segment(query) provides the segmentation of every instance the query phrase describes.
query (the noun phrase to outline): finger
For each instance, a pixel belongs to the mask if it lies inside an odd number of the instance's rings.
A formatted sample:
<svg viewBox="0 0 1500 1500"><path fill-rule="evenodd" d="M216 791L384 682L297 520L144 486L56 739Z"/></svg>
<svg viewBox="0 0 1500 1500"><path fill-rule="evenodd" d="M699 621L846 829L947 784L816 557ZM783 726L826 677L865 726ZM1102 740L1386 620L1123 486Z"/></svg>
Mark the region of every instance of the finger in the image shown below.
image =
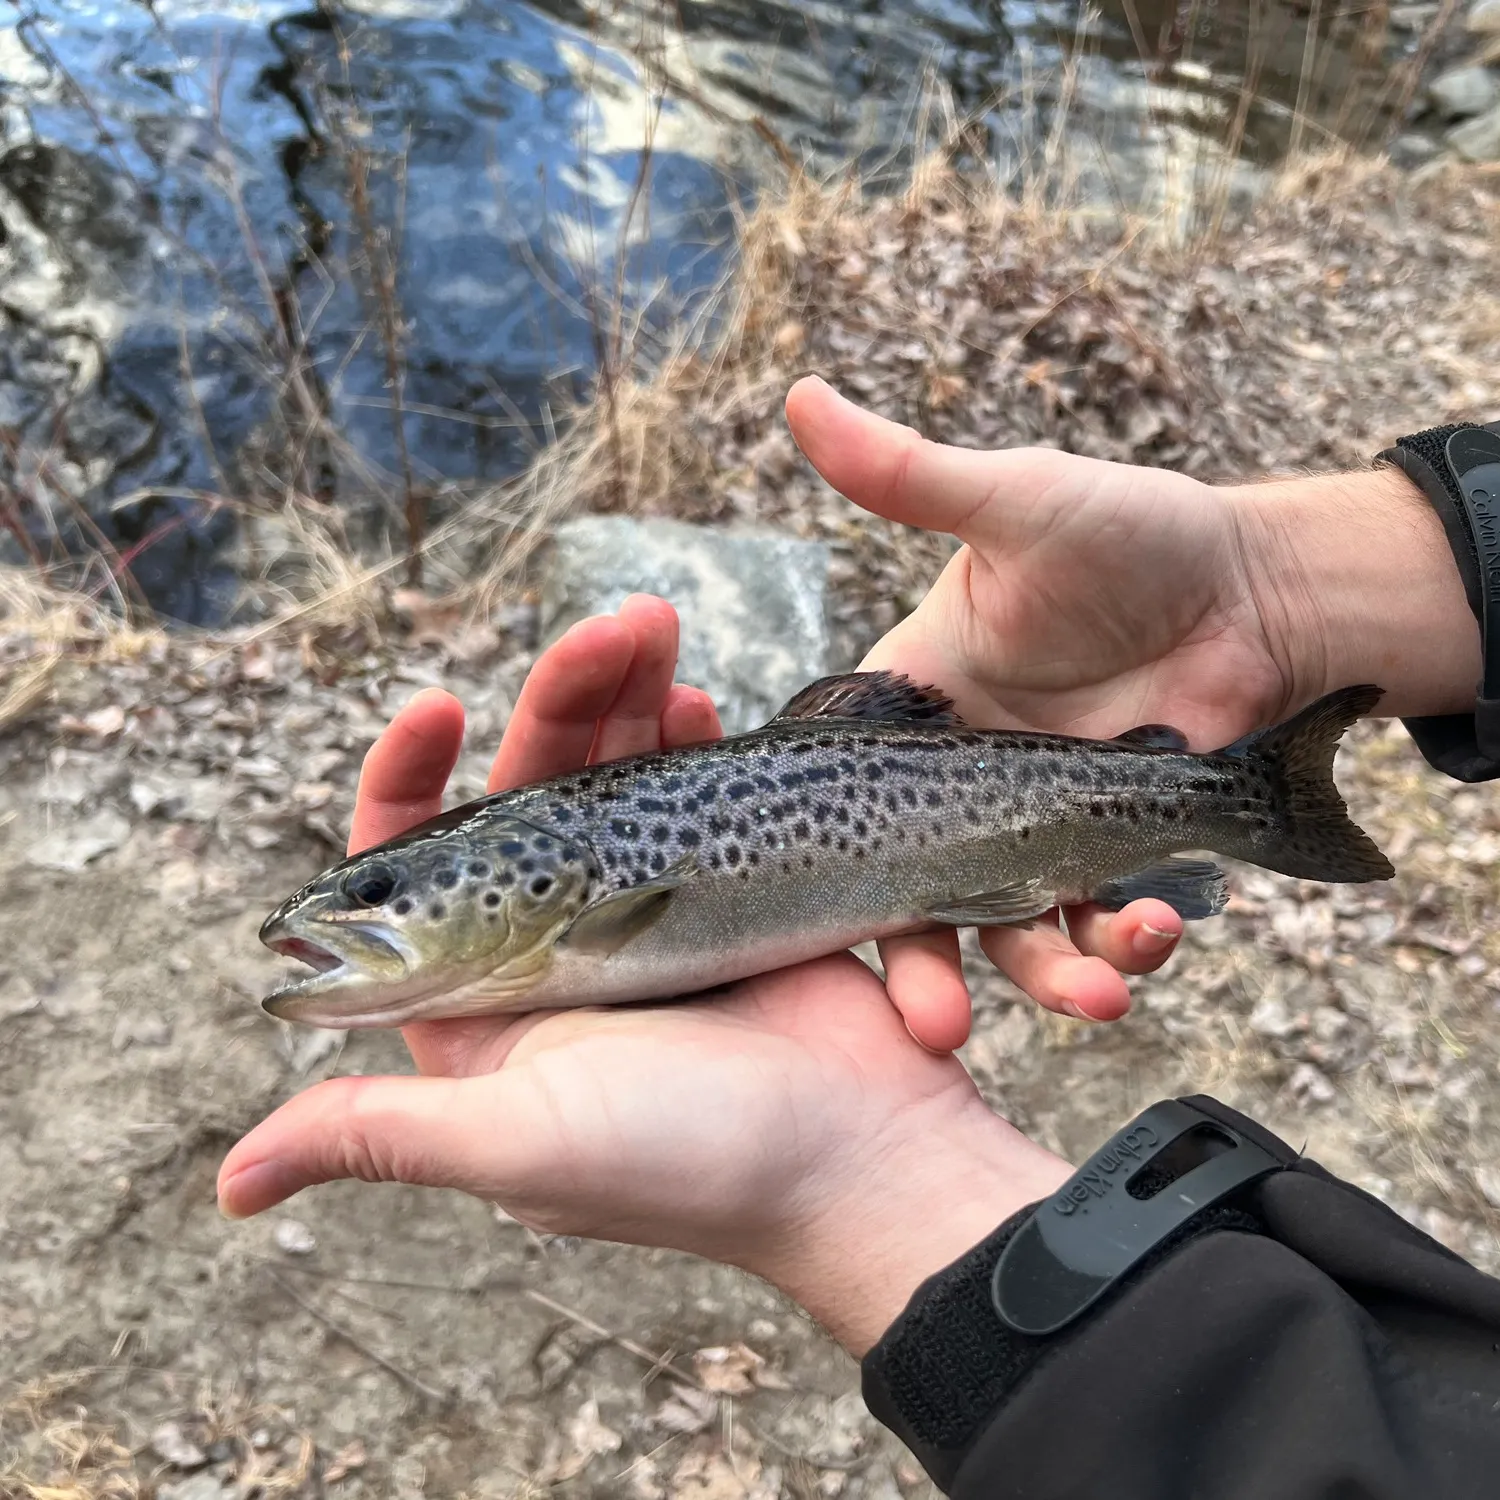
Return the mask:
<svg viewBox="0 0 1500 1500"><path fill-rule="evenodd" d="M963 970L957 929L947 928L891 939L877 945L886 973L886 990L916 1042L933 1052L949 1054L968 1040L971 1021L971 1001Z"/></svg>
<svg viewBox="0 0 1500 1500"><path fill-rule="evenodd" d="M672 687L678 652L679 632L677 613L668 602L648 595L632 595L623 602L617 618L632 635L634 644L632 660L614 698L601 717L589 758L592 763L619 759L661 748L661 717Z"/></svg>
<svg viewBox="0 0 1500 1500"><path fill-rule="evenodd" d="M506 1138L492 1127L497 1114L496 1093L504 1089L496 1078L468 1079L370 1077L330 1079L291 1099L233 1147L221 1167L218 1180L219 1207L229 1218L244 1218L263 1211L312 1185L340 1179L455 1187L479 1194L496 1186L492 1142Z"/></svg>
<svg viewBox="0 0 1500 1500"><path fill-rule="evenodd" d="M596 732L597 722L614 701L629 670L635 650L635 638L630 629L614 616L600 616L578 622L540 656L525 681L488 777L488 789L492 792L524 784L585 765Z"/></svg>
<svg viewBox="0 0 1500 1500"><path fill-rule="evenodd" d="M1087 1020L1109 1021L1124 1015L1130 1007L1130 995L1123 976L1102 958L1083 955L1054 920L1040 920L1029 927L994 927L980 929L980 944L987 955L1015 984L1046 1009Z"/></svg>
<svg viewBox="0 0 1500 1500"><path fill-rule="evenodd" d="M1065 913L1068 934L1081 953L1099 957L1121 973L1140 974L1152 972L1166 962L1175 950L1183 932L1183 918L1171 907L1158 899L1143 899L1134 902L1116 913L1091 905L1068 908Z"/></svg>
<svg viewBox="0 0 1500 1500"><path fill-rule="evenodd" d="M793 386L786 399L786 415L797 445L828 483L861 507L898 522L968 537L971 533L989 535L998 517L999 508L988 504L1001 488L1019 497L1027 496L1039 464L1039 450L1021 449L999 452L968 450L925 440L915 431L853 405L817 377L805 377ZM1060 455L1049 455L1054 468ZM983 522L978 532L971 523Z"/></svg>
<svg viewBox="0 0 1500 1500"><path fill-rule="evenodd" d="M392 720L364 758L358 787L348 848L353 853L393 837L441 811L442 795L461 748L465 713L458 700L439 688L421 690Z"/></svg>
<svg viewBox="0 0 1500 1500"><path fill-rule="evenodd" d="M660 718L660 739L664 749L709 742L721 738L724 732L711 696L698 689L679 685L672 688Z"/></svg>

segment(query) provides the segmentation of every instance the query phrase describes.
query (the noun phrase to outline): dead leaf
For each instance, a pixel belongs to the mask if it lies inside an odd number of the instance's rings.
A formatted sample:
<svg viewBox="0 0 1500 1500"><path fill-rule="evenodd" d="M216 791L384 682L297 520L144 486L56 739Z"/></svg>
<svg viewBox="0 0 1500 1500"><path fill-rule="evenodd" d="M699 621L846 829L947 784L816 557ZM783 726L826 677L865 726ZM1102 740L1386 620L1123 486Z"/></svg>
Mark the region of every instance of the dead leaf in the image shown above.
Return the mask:
<svg viewBox="0 0 1500 1500"><path fill-rule="evenodd" d="M117 704L110 704L79 717L64 715L59 718L59 727L70 733L86 734L98 739L107 739L121 732L125 726L126 716L124 708Z"/></svg>
<svg viewBox="0 0 1500 1500"><path fill-rule="evenodd" d="M367 1462L367 1454L363 1443L357 1439L339 1450L333 1457L323 1475L324 1483L333 1483L342 1479L352 1472L365 1466Z"/></svg>
<svg viewBox="0 0 1500 1500"><path fill-rule="evenodd" d="M790 320L780 325L773 338L773 344L776 354L784 360L793 360L800 356L806 344L806 331L803 324L795 320Z"/></svg>
<svg viewBox="0 0 1500 1500"><path fill-rule="evenodd" d="M744 1344L737 1341L734 1345L701 1349L693 1355L694 1371L707 1391L736 1396L750 1394L757 1386L756 1374L765 1364L764 1358Z"/></svg>
<svg viewBox="0 0 1500 1500"><path fill-rule="evenodd" d="M718 1417L718 1400L713 1394L684 1385L673 1385L673 1395L659 1406L653 1416L653 1422L671 1432L690 1434L702 1431Z"/></svg>
<svg viewBox="0 0 1500 1500"><path fill-rule="evenodd" d="M569 1449L562 1457L543 1467L542 1482L549 1484L562 1483L579 1475L596 1456L619 1451L623 1441L621 1434L602 1423L599 1417L597 1400L589 1399L568 1426Z"/></svg>

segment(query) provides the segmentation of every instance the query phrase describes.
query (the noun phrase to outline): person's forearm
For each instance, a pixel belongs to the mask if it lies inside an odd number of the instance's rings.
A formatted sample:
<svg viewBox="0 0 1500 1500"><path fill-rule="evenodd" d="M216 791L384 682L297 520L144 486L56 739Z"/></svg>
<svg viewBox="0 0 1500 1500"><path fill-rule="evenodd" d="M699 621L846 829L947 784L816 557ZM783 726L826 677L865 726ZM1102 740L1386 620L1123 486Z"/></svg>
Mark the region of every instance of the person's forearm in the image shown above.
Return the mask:
<svg viewBox="0 0 1500 1500"><path fill-rule="evenodd" d="M1262 619L1277 637L1271 648L1292 672L1291 694L1301 703L1341 686L1370 682L1387 689L1377 712L1397 718L1472 712L1480 671L1479 632L1441 521L1418 487L1398 470L1383 467L1376 470L1233 487L1232 493L1244 503L1239 512L1243 553Z"/></svg>
<svg viewBox="0 0 1500 1500"><path fill-rule="evenodd" d="M773 1283L811 1314L856 1359L878 1341L922 1282L968 1251L1018 1210L1051 1194L1073 1171L1065 1161L1031 1142L976 1101L971 1109L915 1129L909 1121L893 1133L888 1149L860 1147L868 1163L848 1173L848 1187L823 1197L799 1217L798 1228L745 1267Z"/></svg>

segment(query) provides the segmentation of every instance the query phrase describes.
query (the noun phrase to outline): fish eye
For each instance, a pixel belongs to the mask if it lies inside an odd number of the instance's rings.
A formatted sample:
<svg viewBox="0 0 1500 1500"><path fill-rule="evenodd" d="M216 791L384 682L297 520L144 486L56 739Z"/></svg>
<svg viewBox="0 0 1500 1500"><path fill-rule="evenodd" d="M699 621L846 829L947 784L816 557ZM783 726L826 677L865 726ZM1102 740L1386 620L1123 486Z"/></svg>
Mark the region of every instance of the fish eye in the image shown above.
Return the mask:
<svg viewBox="0 0 1500 1500"><path fill-rule="evenodd" d="M343 892L361 906L374 907L384 904L396 890L399 882L396 873L387 865L377 863L358 868L346 876L342 884Z"/></svg>

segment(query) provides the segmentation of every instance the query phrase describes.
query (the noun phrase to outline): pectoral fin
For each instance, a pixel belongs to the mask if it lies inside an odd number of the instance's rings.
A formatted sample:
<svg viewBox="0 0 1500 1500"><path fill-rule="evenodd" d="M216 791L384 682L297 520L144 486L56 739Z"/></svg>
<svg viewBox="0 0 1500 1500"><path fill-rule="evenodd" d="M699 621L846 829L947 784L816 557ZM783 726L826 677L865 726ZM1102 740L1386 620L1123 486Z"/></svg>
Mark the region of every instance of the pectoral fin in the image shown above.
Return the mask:
<svg viewBox="0 0 1500 1500"><path fill-rule="evenodd" d="M1134 900L1150 897L1162 900L1186 920L1201 920L1221 912L1229 899L1224 872L1210 861L1169 858L1138 872L1106 882L1093 895L1092 900L1110 910L1119 910Z"/></svg>
<svg viewBox="0 0 1500 1500"><path fill-rule="evenodd" d="M647 882L606 895L583 910L558 941L576 950L599 956L607 956L617 951L660 919L665 913L676 891L697 873L697 858L690 854Z"/></svg>
<svg viewBox="0 0 1500 1500"><path fill-rule="evenodd" d="M1022 924L1041 915L1056 904L1056 893L1037 880L1007 884L990 891L965 895L930 909L928 915L932 921L959 926L990 926Z"/></svg>

